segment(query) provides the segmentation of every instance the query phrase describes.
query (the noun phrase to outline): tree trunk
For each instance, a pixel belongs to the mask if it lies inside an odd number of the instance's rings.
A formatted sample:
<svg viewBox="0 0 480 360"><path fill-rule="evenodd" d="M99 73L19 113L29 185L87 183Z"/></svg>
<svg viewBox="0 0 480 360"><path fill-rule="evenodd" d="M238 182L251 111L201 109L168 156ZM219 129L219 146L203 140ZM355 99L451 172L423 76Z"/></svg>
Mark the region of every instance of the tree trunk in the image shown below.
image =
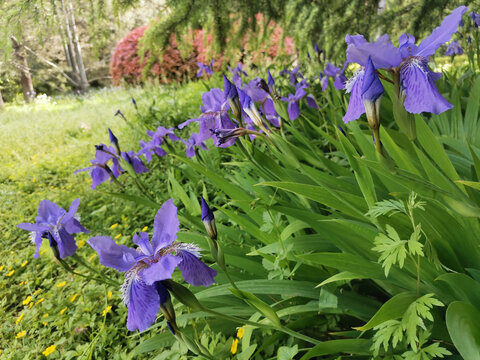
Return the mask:
<svg viewBox="0 0 480 360"><path fill-rule="evenodd" d="M34 98L35 94L32 81L31 75L26 56L23 50L23 46L19 43L13 34L10 38L11 39L15 55L18 62L18 67L20 72L21 82L24 98L27 103L30 103Z"/></svg>
<svg viewBox="0 0 480 360"><path fill-rule="evenodd" d="M80 77L80 87L82 92L86 92L89 86L84 65L83 62L80 44L79 41L78 34L76 26L75 18L73 6L71 1L69 1L70 23L70 28L72 36L73 42L73 49L75 53L75 57L78 68L78 70Z"/></svg>
<svg viewBox="0 0 480 360"><path fill-rule="evenodd" d="M5 109L5 107L1 91L0 89L0 111L6 110Z"/></svg>
<svg viewBox="0 0 480 360"><path fill-rule="evenodd" d="M67 64L71 67L73 75L74 80L79 84L78 88L80 89L81 79L78 68L73 49L74 47L72 34L70 28L70 18L67 10L65 4L64 0L61 0L61 8L63 15L59 21L62 34L62 39L64 39L64 48Z"/></svg>

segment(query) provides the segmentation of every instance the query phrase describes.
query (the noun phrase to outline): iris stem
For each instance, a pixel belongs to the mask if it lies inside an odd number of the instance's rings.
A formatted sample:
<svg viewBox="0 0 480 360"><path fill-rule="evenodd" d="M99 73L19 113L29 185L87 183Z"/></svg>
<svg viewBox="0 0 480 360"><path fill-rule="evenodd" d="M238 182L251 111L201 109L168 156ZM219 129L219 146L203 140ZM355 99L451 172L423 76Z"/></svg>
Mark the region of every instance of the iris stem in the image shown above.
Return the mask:
<svg viewBox="0 0 480 360"><path fill-rule="evenodd" d="M376 151L381 155L383 155L383 151L381 141L380 142L379 126L378 128L374 128L372 129L375 142Z"/></svg>
<svg viewBox="0 0 480 360"><path fill-rule="evenodd" d="M108 285L109 283L106 281L100 278L93 277L76 272L71 268L70 267L63 259L57 258L57 259L62 267L67 271L75 275L85 278L89 280L93 280L98 282L103 283Z"/></svg>
<svg viewBox="0 0 480 360"><path fill-rule="evenodd" d="M114 286L120 286L120 284L114 280L106 276L89 265L77 254L72 254L72 258L80 264L88 269L89 271L98 275L107 283Z"/></svg>

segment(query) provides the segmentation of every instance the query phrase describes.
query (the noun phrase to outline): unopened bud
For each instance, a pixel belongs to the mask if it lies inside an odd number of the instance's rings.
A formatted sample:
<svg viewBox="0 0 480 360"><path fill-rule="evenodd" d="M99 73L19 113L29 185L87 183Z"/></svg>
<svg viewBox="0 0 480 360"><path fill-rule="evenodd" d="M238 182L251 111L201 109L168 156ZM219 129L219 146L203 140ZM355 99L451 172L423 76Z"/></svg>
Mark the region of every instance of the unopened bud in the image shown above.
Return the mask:
<svg viewBox="0 0 480 360"><path fill-rule="evenodd" d="M122 154L121 153L120 146L119 148L119 143L117 138L113 133L109 127L108 129L110 141L114 147L117 154L118 155Z"/></svg>
<svg viewBox="0 0 480 360"><path fill-rule="evenodd" d="M202 221L204 224L206 230L210 238L215 241L217 238L217 232L214 215L213 212L208 205L202 195L201 199L202 217Z"/></svg>

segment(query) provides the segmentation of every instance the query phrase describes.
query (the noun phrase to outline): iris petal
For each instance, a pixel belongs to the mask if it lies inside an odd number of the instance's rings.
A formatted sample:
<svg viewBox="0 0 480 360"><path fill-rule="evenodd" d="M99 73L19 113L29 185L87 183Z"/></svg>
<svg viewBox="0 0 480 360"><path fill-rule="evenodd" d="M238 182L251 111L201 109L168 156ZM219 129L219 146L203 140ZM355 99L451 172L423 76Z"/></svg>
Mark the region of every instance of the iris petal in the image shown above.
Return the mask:
<svg viewBox="0 0 480 360"><path fill-rule="evenodd" d="M364 70L360 70L348 81L346 87L348 92L351 94L347 111L342 120L346 123L357 119L365 112L365 108L361 97L363 84Z"/></svg>
<svg viewBox="0 0 480 360"><path fill-rule="evenodd" d="M182 273L184 280L188 283L195 286L210 286L215 282L214 277L218 274L215 270L209 267L205 264L194 254L188 251L184 250L183 251L179 251L179 255L182 259L178 266Z"/></svg>
<svg viewBox="0 0 480 360"><path fill-rule="evenodd" d="M127 329L131 331L139 330L141 332L149 328L155 321L159 310L160 302L159 296L154 286L146 284L133 272L126 274L125 282L122 287L124 303L128 308Z"/></svg>
<svg viewBox="0 0 480 360"><path fill-rule="evenodd" d="M101 265L113 268L121 272L124 272L130 269L135 263L135 258L138 254L135 250L123 245L117 245L109 236L97 236L88 240L88 244L98 253Z"/></svg>
<svg viewBox="0 0 480 360"><path fill-rule="evenodd" d="M435 114L439 114L453 107L439 92L434 81L435 75L428 68L427 59L413 57L403 64L400 72L402 85L404 91L406 96L404 103L405 108L408 112L413 113L430 112Z"/></svg>
<svg viewBox="0 0 480 360"><path fill-rule="evenodd" d="M177 209L173 202L173 199L168 199L162 206L158 211L155 217L154 222L154 229L152 239L152 245L155 253L161 249L169 245L176 239L176 235L179 230L180 225L177 216Z"/></svg>
<svg viewBox="0 0 480 360"><path fill-rule="evenodd" d="M147 285L152 285L154 282L163 280L170 279L176 267L182 260L182 259L176 256L169 254L159 257L158 262L154 262L140 272L140 275Z"/></svg>
<svg viewBox="0 0 480 360"><path fill-rule="evenodd" d="M461 6L453 10L451 14L444 18L441 25L433 30L433 32L426 38L422 41L418 47L418 51L417 55L426 57L434 54L437 49L443 44L449 41L452 35L456 32L459 25L462 19L463 14L469 9L465 6Z"/></svg>

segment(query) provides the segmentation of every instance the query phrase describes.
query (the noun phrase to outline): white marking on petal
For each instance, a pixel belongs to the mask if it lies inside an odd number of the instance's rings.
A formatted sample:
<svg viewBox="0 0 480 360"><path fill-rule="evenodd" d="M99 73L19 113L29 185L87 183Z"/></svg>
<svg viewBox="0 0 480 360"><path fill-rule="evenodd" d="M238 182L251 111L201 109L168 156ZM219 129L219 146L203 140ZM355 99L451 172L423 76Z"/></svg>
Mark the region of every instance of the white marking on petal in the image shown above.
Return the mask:
<svg viewBox="0 0 480 360"><path fill-rule="evenodd" d="M346 93L350 93L351 92L353 87L359 76L363 75L364 71L365 71L364 68L359 68L352 77L346 81L345 86Z"/></svg>
<svg viewBox="0 0 480 360"><path fill-rule="evenodd" d="M201 256L200 252L201 248L200 249L197 245L190 243L176 243L169 246L168 249L169 250L177 252L183 251L187 251L189 252L198 258L202 257Z"/></svg>
<svg viewBox="0 0 480 360"><path fill-rule="evenodd" d="M35 241L37 232L36 231L32 231L31 233L30 231L30 240L33 244L37 243Z"/></svg>

